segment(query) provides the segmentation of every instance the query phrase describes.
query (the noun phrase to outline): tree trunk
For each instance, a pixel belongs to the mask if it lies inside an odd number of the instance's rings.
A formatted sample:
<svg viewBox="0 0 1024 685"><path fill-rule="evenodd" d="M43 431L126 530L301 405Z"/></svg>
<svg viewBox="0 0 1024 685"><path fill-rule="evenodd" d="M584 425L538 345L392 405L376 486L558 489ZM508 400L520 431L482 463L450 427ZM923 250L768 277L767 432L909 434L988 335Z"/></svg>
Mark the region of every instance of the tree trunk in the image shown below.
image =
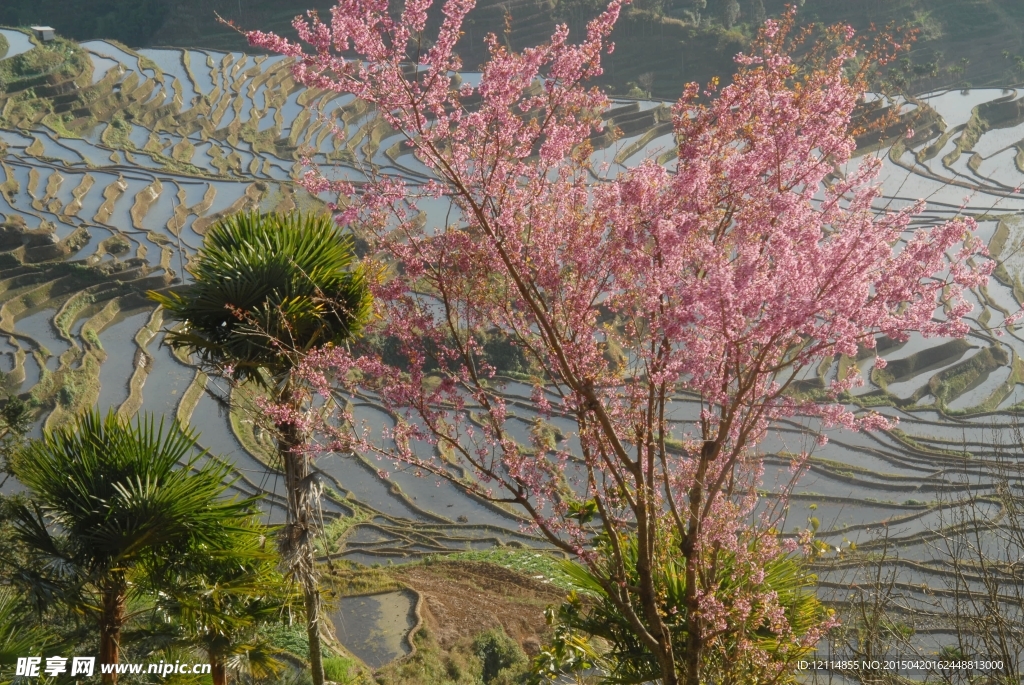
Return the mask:
<svg viewBox="0 0 1024 685"><path fill-rule="evenodd" d="M699 617L699 604L695 593L691 593L687 586L687 637L685 671L685 677L684 682L688 685L699 685L699 680L702 646L701 634L703 627ZM696 563L694 559L686 558L686 582L696 584Z"/></svg>
<svg viewBox="0 0 1024 685"><path fill-rule="evenodd" d="M102 612L100 618L100 645L99 664L119 664L119 646L121 630L124 623L125 607L125 590L122 584L116 583L103 589L102 604ZM114 671L110 673L101 673L103 685L116 685L118 674Z"/></svg>
<svg viewBox="0 0 1024 685"><path fill-rule="evenodd" d="M655 556L656 537L652 535L652 527L650 523L657 514L651 510L651 504L647 499L647 494L653 491L648 482L643 482L638 489L638 497L642 499L638 506L637 517L637 559L636 564L639 589L639 597L644 617L648 624L648 630L657 641L658 647L655 652L662 674L661 685L678 685L678 676L676 671L671 632L661 618L659 608L659 593L655 583L652 563Z"/></svg>
<svg viewBox="0 0 1024 685"><path fill-rule="evenodd" d="M212 681L213 685L226 685L227 682L226 669L224 662L219 657L211 656L210 661Z"/></svg>
<svg viewBox="0 0 1024 685"><path fill-rule="evenodd" d="M306 627L309 644L310 662L313 685L323 685L325 678L323 669L320 639L320 597L317 581L314 544L315 532L313 485L307 456L296 451L305 441L300 429L292 423L282 423L277 426L280 435L278 449L284 466L288 503L288 521L282 550L290 571L302 588L307 618ZM294 405L295 399L288 389L282 395L282 402Z"/></svg>
<svg viewBox="0 0 1024 685"><path fill-rule="evenodd" d="M701 509L704 504L705 492L704 483L710 463L714 457L715 443L711 441L705 441L700 454L693 484L688 493L689 506L688 527L681 549L685 560L685 600L687 611L687 641L685 659L685 671L683 682L687 685L699 685L703 646L703 624L700 614L699 597L698 550L697 541L702 526Z"/></svg>
<svg viewBox="0 0 1024 685"><path fill-rule="evenodd" d="M309 645L310 661L313 677L314 685L323 685L325 678L323 667L319 630L320 626L320 597L314 576L312 586L308 589L304 589L304 595L307 619L307 634ZM308 550L313 563L312 545L311 544Z"/></svg>

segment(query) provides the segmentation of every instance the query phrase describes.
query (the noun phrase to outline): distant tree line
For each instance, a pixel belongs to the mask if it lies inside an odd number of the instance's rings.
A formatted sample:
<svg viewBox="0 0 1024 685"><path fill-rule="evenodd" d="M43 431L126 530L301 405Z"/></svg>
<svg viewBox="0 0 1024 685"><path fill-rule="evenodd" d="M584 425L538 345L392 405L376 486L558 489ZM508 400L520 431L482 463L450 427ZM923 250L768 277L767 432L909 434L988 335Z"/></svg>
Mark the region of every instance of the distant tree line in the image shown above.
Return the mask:
<svg viewBox="0 0 1024 685"><path fill-rule="evenodd" d="M52 26L61 35L78 40L101 38L114 39L133 47L144 46L163 24L169 12L169 6L166 0L4 0L0 5L0 25L21 26L40 24Z"/></svg>

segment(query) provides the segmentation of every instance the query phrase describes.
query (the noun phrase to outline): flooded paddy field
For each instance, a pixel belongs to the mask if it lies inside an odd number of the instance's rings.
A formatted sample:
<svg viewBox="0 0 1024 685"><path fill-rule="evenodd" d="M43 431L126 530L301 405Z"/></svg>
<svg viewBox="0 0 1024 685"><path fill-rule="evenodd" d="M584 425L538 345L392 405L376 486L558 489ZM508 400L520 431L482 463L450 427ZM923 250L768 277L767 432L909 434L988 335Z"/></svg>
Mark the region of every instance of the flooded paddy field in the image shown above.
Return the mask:
<svg viewBox="0 0 1024 685"><path fill-rule="evenodd" d="M265 494L269 520L282 520L283 480L269 457L246 450L243 433L257 430L205 393L208 379L162 344L164 323L142 294L188 282L186 268L212 222L237 210L321 210L324 204L294 183L305 155L335 166L335 176L358 180L371 168L394 170L417 184L430 172L380 127L375 113L355 98L304 90L293 83L288 59L199 50L151 49L135 53L99 40L83 44L94 69L77 86L87 93L62 124L26 113L0 117L0 368L6 388L32 400L39 412L35 435L89 406L178 417L200 432L200 443L233 467L241 491ZM851 363L862 367L866 383L844 400L859 412L878 410L900 420L891 431L866 434L827 430L828 444L817 446L818 425L811 419L780 422L760 447L766 456L763 509L777 507L784 535L811 527L832 551L818 561L824 588L838 587L884 549L907 598L923 602L949 578L940 572L947 560L934 536L971 520L999 547L1000 531L1013 520L1003 506L1007 492L1024 497L1020 468L1024 403L1024 329L1002 326L1024 297L1024 195L1013 191L1024 182L1024 119L1018 120L1018 91L937 92L907 103L907 111L934 113L934 122L905 145L869 152L883 157L881 209L926 197L929 207L914 228L964 214L976 217L997 269L989 285L973 293L972 334L962 342L919 337L883 347L886 370L873 369L871 353L859 359L837 359L807 372L803 381L823 386ZM351 516L359 520L328 545L331 556L366 564L406 562L434 553L505 545L544 548L546 543L529 533L521 512L486 504L450 486L359 454L326 454L318 460L326 523ZM671 166L674 151L664 102L616 101L607 118L630 122L619 140L603 140L592 158L595 179L612 176L649 155ZM407 598L382 595L338 608L336 628L372 614L384 637L358 635L368 663L397 657L405 647L392 636L408 628ZM525 442L538 415L530 405L531 386L511 379L504 385L517 438ZM791 481L790 456L806 451L812 454L786 508L772 496ZM444 200L419 202L427 227L459 219ZM674 432L684 434L697 411L693 398L680 397L670 414ZM356 414L379 436L391 417L364 397ZM4 29L10 57L34 46L27 34ZM549 417L571 450L579 442L568 417ZM973 119L986 122L977 141L963 133ZM333 124L346 130L344 140L330 134Z"/></svg>
<svg viewBox="0 0 1024 685"><path fill-rule="evenodd" d="M411 652L411 646L407 637L416 622L415 610L416 594L406 591L340 598L338 607L330 616L340 640L357 656L374 669L394 660Z"/></svg>

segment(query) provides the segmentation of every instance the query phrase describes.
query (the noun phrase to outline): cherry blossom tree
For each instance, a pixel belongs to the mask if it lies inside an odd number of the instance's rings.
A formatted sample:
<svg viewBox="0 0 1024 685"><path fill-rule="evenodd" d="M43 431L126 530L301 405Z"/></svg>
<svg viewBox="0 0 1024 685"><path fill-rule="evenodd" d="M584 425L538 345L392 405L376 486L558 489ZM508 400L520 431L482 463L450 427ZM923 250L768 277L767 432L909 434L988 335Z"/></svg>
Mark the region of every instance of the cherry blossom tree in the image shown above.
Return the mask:
<svg viewBox="0 0 1024 685"><path fill-rule="evenodd" d="M797 415L812 417L824 428L885 429L890 423L878 414L857 415L841 403L844 392L862 382L855 367L813 396L798 391L801 371L875 345L876 335L964 336L965 289L984 283L992 266L969 218L911 232L908 224L924 205L893 211L876 211L878 158L854 163L851 121L871 65L886 62L900 46L884 38L873 50L844 26L827 30L794 61L794 15L767 22L728 87L688 85L673 111L678 156L673 169L646 161L611 180L596 179L590 137L601 132L607 96L584 82L601 74L600 58L623 3L613 0L576 45L560 25L546 44L515 53L489 35L490 56L477 87L460 82L456 45L473 0L445 0L440 29L425 43L430 0L407 0L400 14L391 15L388 0L339 0L328 20L311 13L294 24L304 45L258 31L247 34L251 44L294 57L294 77L305 86L353 94L374 106L434 176L422 186L368 166L366 183L354 188L312 168L304 178L309 191L338 193L337 220L360 228L382 275L372 288L378 320L363 345L318 350L306 356L298 370L309 393L335 398L332 418L291 415L288 407L268 407L269 412L326 437L315 449L371 452L423 477L450 480L474 495L519 510L546 540L584 564L660 667L664 684L703 682L723 654L757 668L767 682L782 676L793 656L812 646L831 622L796 633L764 576L764 566L797 548L755 511L763 461L757 447L774 420ZM514 438L515 410L502 390L497 346L533 379L532 409L552 421L572 420L578 440L573 451L538 428L528 445ZM381 444L346 409L345 396L370 396L400 418ZM682 617L662 604L665 558L682 570L685 598ZM424 223L417 207L451 202L449 221ZM746 581L721 593L723 574ZM686 625L684 642L671 639L679 620ZM771 634L770 650L757 636Z"/></svg>

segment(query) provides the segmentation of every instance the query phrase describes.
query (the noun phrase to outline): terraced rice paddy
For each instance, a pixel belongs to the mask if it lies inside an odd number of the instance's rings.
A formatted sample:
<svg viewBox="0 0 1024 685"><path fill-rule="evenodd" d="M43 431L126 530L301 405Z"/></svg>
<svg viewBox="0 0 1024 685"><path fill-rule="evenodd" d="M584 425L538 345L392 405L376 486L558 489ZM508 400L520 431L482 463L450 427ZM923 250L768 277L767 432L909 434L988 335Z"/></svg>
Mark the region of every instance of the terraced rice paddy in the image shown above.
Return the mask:
<svg viewBox="0 0 1024 685"><path fill-rule="evenodd" d="M412 651L405 637L416 622L414 611L416 599L412 593L406 591L384 593L373 595L340 598L338 609L331 615L332 622L337 628L340 640L351 649L352 653L374 668L381 666Z"/></svg>
<svg viewBox="0 0 1024 685"><path fill-rule="evenodd" d="M234 466L243 493L264 492L270 520L281 520L282 484L259 432L241 411L230 414L203 390L217 385L162 345L164 321L141 294L180 282L208 227L220 217L244 209L320 209L324 198L311 197L294 184L305 154L336 167L338 175L359 180L368 165L398 173L416 183L428 175L360 100L297 88L285 59L198 50L155 49L135 53L103 41L83 43L92 67L38 109L23 94L2 99L0 175L0 366L7 389L33 399L40 411L37 433L92 405L176 416L201 432L200 443ZM867 435L828 430L829 444L816 448L814 421L783 421L761 447L768 456L763 486L769 492L789 481L789 453L812 449L811 468L794 490L783 531L816 526L820 539L843 550L850 563L822 566L823 588L842 587L865 553L897 546L910 597L922 599L943 576L934 533L970 516L997 530L1005 515L995 494L1010 459L1010 487L1018 491L1016 426L1024 401L1024 332L996 332L1024 298L1024 196L1013 191L1024 181L1024 108L1015 90L937 93L907 106L922 116L912 143L884 151L882 208L927 198L928 209L914 227L966 213L977 217L998 269L991 283L974 294L973 331L963 342L913 337L902 345L880 340L886 371L871 371L870 359L839 359L807 372L805 388L821 387L842 368L860 363L870 378L848 401L861 412L874 407L900 419L898 430ZM401 562L429 553L504 545L543 546L514 513L397 470L388 481L379 476L381 465L360 455L334 454L320 459L330 553L361 563ZM669 165L675 155L664 103L616 102L606 115L623 136L595 139L594 180L614 175L648 154ZM527 385L510 381L505 389L525 432L535 418ZM372 426L391 420L370 398L363 398L357 413ZM696 403L681 397L672 416L681 433L696 411ZM445 221L449 208L441 202L421 206L429 226ZM568 441L575 441L570 421L554 418ZM347 129L344 141L330 135L331 124ZM4 29L15 53L22 35Z"/></svg>

